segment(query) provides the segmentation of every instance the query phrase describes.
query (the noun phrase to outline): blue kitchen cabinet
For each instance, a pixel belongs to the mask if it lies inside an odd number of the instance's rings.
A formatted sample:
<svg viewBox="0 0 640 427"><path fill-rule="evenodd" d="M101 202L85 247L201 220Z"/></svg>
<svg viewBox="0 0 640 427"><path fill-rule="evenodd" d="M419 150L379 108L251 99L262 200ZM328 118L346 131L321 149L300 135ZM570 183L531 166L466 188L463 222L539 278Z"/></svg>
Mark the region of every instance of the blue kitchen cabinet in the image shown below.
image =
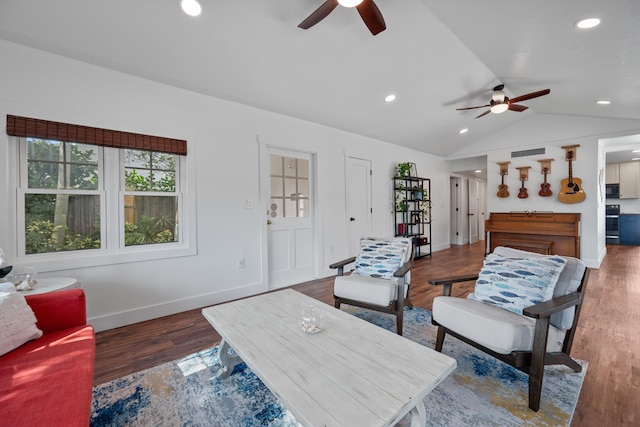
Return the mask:
<svg viewBox="0 0 640 427"><path fill-rule="evenodd" d="M633 245L640 246L640 214L620 214L620 245Z"/></svg>

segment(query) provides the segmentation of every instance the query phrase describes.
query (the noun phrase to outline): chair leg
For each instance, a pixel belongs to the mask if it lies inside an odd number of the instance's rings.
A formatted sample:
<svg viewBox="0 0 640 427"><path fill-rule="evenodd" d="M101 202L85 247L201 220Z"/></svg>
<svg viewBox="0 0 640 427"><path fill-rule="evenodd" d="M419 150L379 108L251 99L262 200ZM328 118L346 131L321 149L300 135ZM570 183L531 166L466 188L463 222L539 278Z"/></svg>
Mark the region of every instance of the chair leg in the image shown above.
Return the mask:
<svg viewBox="0 0 640 427"><path fill-rule="evenodd" d="M542 385L544 373L547 337L549 326L549 317L543 317L536 320L534 336L534 340L531 358L531 364L529 370L529 408L536 412L539 410Z"/></svg>
<svg viewBox="0 0 640 427"><path fill-rule="evenodd" d="M444 327L440 326L438 326L436 341L435 348L436 351L441 352L442 350L443 345L445 337L445 331Z"/></svg>
<svg viewBox="0 0 640 427"><path fill-rule="evenodd" d="M402 336L403 330L403 307L399 307L397 312L396 315L396 322L397 334Z"/></svg>
<svg viewBox="0 0 640 427"><path fill-rule="evenodd" d="M334 299L334 304L335 308L340 309L341 303L339 299L335 298Z"/></svg>

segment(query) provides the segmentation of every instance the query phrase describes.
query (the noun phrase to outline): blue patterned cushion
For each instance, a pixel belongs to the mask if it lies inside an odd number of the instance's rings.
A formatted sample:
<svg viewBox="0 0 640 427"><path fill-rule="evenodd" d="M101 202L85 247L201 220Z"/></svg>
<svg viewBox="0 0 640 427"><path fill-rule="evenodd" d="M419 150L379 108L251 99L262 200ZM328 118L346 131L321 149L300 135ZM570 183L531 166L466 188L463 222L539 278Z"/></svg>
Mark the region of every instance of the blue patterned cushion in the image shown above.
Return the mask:
<svg viewBox="0 0 640 427"><path fill-rule="evenodd" d="M525 308L541 302L550 300L553 295L555 286L566 262L562 257L550 256L543 259L502 257L494 254L489 254L485 259L483 267L480 272L473 294L468 297L483 302L496 305L519 314Z"/></svg>
<svg viewBox="0 0 640 427"><path fill-rule="evenodd" d="M382 239L362 238L360 242L360 251L356 258L354 275L366 276L389 279L393 278L393 273L404 263L406 255L410 245L410 240L406 239L390 239L386 240Z"/></svg>

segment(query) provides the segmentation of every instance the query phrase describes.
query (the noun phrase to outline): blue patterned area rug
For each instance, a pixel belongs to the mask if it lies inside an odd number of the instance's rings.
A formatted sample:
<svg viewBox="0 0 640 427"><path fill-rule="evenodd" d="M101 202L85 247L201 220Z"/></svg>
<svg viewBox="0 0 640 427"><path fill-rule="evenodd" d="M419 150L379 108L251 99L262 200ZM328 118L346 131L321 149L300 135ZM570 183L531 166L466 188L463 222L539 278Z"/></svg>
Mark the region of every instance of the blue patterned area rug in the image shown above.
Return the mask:
<svg viewBox="0 0 640 427"><path fill-rule="evenodd" d="M218 346L168 363L94 387L91 426L229 426L299 426L293 416L245 364L238 365L231 376L223 381L213 376L219 367ZM511 367L484 354L454 338L446 336L443 352L455 358L458 363L456 370L425 398L428 426L569 426L577 403L587 366L585 362L579 361L584 368L580 374L562 366L546 367L540 409L537 413L528 409L528 377ZM436 328L431 325L430 311L415 308L405 311L404 336L431 348L434 346ZM349 307L348 312L389 330L394 330L395 318L386 314ZM410 418L406 417L399 425L408 427Z"/></svg>

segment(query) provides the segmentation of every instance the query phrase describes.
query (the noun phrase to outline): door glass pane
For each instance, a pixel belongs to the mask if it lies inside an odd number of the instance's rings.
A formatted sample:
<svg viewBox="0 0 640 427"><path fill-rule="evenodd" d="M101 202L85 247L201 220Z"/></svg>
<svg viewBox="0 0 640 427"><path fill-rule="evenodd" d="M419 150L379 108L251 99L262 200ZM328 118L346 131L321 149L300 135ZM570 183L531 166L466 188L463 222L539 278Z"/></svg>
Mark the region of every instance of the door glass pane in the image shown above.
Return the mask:
<svg viewBox="0 0 640 427"><path fill-rule="evenodd" d="M295 158L285 157L284 160L284 175L288 177L295 177L297 169L296 164L297 163Z"/></svg>
<svg viewBox="0 0 640 427"><path fill-rule="evenodd" d="M300 178L308 178L309 176L309 169L308 164L309 166L309 161L304 159L298 159L297 162L298 167L298 171L297 176Z"/></svg>
<svg viewBox="0 0 640 427"><path fill-rule="evenodd" d="M284 196L289 198L294 197L296 197L297 193L296 183L296 179L292 178L285 178L284 182L285 180Z"/></svg>
<svg viewBox="0 0 640 427"><path fill-rule="evenodd" d="M270 172L272 176L281 176L283 175L282 162L282 156L272 155L270 155Z"/></svg>
<svg viewBox="0 0 640 427"><path fill-rule="evenodd" d="M285 208L284 217L289 218L293 218L297 217L297 200L293 199L286 199L285 202Z"/></svg>
<svg viewBox="0 0 640 427"><path fill-rule="evenodd" d="M283 197L284 195L284 191L282 178L278 177L272 177L271 180L271 196L274 197Z"/></svg>
<svg viewBox="0 0 640 427"><path fill-rule="evenodd" d="M298 189L297 189L300 196L303 197L308 198L309 196L309 181L305 179L299 179L298 182Z"/></svg>

